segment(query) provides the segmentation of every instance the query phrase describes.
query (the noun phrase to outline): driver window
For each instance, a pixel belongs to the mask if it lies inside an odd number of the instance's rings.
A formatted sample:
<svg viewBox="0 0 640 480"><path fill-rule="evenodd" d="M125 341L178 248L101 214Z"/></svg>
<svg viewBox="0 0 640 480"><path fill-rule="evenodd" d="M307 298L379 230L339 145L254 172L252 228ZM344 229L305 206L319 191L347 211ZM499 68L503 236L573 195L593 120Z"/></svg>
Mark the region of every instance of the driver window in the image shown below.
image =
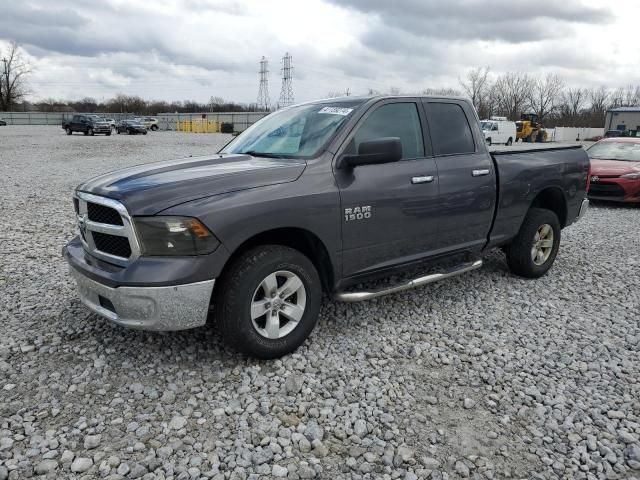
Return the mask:
<svg viewBox="0 0 640 480"><path fill-rule="evenodd" d="M402 143L403 160L408 159L421 158L425 157L425 151L419 114L415 103L394 103L381 106L368 116L358 128L349 143L345 151L346 154L357 154L360 143L386 137L398 137Z"/></svg>

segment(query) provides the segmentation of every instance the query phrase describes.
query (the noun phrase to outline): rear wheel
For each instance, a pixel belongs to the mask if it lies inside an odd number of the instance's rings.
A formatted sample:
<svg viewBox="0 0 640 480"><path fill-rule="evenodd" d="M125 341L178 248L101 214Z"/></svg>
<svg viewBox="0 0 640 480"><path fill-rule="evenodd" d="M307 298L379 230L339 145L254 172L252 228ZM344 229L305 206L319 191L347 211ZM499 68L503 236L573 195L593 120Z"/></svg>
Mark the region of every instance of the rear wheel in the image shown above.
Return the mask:
<svg viewBox="0 0 640 480"><path fill-rule="evenodd" d="M529 278L537 278L543 276L552 266L558 253L561 236L561 228L557 215L548 209L531 208L527 214L518 234L506 250L509 268L515 274Z"/></svg>
<svg viewBox="0 0 640 480"><path fill-rule="evenodd" d="M487 138L486 140L486 144L489 146L493 145L492 144L492 142L491 138Z"/></svg>
<svg viewBox="0 0 640 480"><path fill-rule="evenodd" d="M158 126L154 124L155 125L151 125L150 129L153 131L157 131L158 130Z"/></svg>
<svg viewBox="0 0 640 480"><path fill-rule="evenodd" d="M217 320L224 340L231 346L246 354L265 359L280 357L297 349L306 339L316 325L320 307L322 287L319 276L312 262L303 254L292 248L276 245L259 246L247 252L234 261L220 281L214 301Z"/></svg>
<svg viewBox="0 0 640 480"><path fill-rule="evenodd" d="M512 138L510 136L506 143L507 146L511 146L513 142Z"/></svg>
<svg viewBox="0 0 640 480"><path fill-rule="evenodd" d="M95 135L94 134L94 131L92 127L89 127L87 130L87 134L91 136Z"/></svg>

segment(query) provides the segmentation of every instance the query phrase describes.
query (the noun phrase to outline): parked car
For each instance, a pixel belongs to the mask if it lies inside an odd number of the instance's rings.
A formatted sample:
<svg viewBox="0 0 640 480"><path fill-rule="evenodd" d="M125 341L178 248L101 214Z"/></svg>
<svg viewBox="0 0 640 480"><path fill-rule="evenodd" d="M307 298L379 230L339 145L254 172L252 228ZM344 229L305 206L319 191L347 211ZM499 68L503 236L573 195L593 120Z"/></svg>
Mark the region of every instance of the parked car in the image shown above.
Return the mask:
<svg viewBox="0 0 640 480"><path fill-rule="evenodd" d="M6 126L7 124L7 122L1 119L0 120L0 126Z"/></svg>
<svg viewBox="0 0 640 480"><path fill-rule="evenodd" d="M159 123L157 119L158 118L150 117L137 117L134 119L138 121L141 123L148 129L153 131L157 131L159 128Z"/></svg>
<svg viewBox="0 0 640 480"><path fill-rule="evenodd" d="M119 134L123 133L130 134L142 134L147 135L147 128L141 123L135 120L123 120L117 124L116 131Z"/></svg>
<svg viewBox="0 0 640 480"><path fill-rule="evenodd" d="M487 145L498 144L505 144L510 146L516 138L516 122L508 121L507 117L491 117L491 119L481 121L481 126Z"/></svg>
<svg viewBox="0 0 640 480"><path fill-rule="evenodd" d="M103 119L111 126L112 130L115 130L116 128L117 122L114 120L116 119L108 118Z"/></svg>
<svg viewBox="0 0 640 480"><path fill-rule="evenodd" d="M73 196L80 233L63 250L79 289L80 300L92 311L120 325L147 330L179 330L204 325L213 306L218 328L229 345L256 357L275 358L295 350L315 328L324 291L343 302L361 301L430 283L480 268L484 252L502 246L512 273L535 279L550 270L558 253L562 229L576 221L586 211L589 159L582 147L573 147L489 153L471 101L456 98L384 96L322 100L291 107L268 115L236 137L217 154L138 166L103 175L78 186ZM421 274L393 286L370 290L354 288L366 281L426 265L436 268L435 273Z"/></svg>
<svg viewBox="0 0 640 480"><path fill-rule="evenodd" d="M81 132L86 135L103 134L108 136L111 135L111 128L109 124L100 117L96 115L77 114L72 117L71 121L66 121L62 123L62 127L69 136L74 132Z"/></svg>
<svg viewBox="0 0 640 480"><path fill-rule="evenodd" d="M619 137L623 136L624 132L625 131L617 130L609 130L605 133L604 137L607 138L612 138Z"/></svg>
<svg viewBox="0 0 640 480"><path fill-rule="evenodd" d="M586 150L591 162L591 173L589 195L589 199L634 203L640 203L640 138L634 137L602 139Z"/></svg>

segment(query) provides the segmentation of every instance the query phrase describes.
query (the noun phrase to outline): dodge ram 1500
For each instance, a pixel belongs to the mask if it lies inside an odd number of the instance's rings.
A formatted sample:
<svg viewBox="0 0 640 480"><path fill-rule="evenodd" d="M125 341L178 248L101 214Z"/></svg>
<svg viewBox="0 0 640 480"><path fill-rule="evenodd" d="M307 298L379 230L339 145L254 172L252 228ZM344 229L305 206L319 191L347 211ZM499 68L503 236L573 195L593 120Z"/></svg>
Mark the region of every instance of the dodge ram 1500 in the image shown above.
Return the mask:
<svg viewBox="0 0 640 480"><path fill-rule="evenodd" d="M283 109L267 116L236 137L216 155L145 164L102 175L78 186L73 197L80 234L63 248L82 301L94 312L122 326L153 330L179 330L203 325L211 315L225 340L240 351L262 358L274 358L295 350L309 336L317 322L323 291L342 301L359 301L429 283L481 267L483 253L500 246L505 252L509 268L517 275L533 278L546 274L558 254L562 229L578 219L588 206L589 161L583 148L573 147L489 153L472 103L465 99L444 97L380 96L316 101ZM452 266L377 290L354 288L364 282L402 270L459 258Z"/></svg>

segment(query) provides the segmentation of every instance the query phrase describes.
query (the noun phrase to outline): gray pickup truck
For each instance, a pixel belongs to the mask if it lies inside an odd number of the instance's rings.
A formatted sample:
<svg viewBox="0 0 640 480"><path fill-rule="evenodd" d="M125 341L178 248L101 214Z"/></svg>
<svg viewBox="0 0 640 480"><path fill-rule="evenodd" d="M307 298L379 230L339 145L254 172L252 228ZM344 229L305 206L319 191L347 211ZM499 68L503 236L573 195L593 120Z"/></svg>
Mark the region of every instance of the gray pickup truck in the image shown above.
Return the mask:
<svg viewBox="0 0 640 480"><path fill-rule="evenodd" d="M560 244L561 230L582 216L588 204L589 161L583 148L575 147L488 153L474 108L468 100L448 97L381 96L324 100L298 105L272 113L236 137L217 154L140 165L100 176L78 186L73 197L80 234L66 245L63 252L77 283L81 300L94 312L122 326L152 330L180 330L204 325L210 313L225 340L238 350L260 358L274 358L295 350L309 336L317 322L323 291L342 301L361 301L450 277L481 267L483 253L500 246L505 252L509 268L517 275L534 278L544 275L554 263ZM432 270L378 290L359 287L369 280L418 269L424 265Z"/></svg>

